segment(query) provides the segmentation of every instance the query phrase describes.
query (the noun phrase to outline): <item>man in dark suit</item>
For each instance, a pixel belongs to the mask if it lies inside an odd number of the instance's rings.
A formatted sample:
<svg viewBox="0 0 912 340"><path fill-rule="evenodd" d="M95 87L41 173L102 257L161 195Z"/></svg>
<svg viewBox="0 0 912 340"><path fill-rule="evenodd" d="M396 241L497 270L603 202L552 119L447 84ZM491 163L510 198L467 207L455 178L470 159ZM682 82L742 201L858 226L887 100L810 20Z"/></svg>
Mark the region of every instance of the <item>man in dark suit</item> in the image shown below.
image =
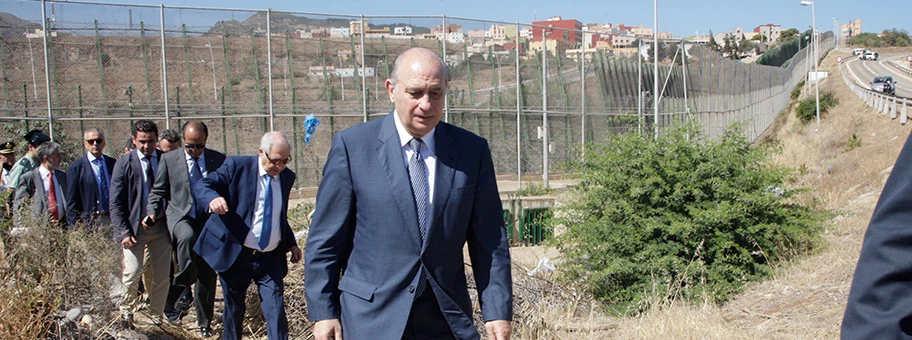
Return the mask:
<svg viewBox="0 0 912 340"><path fill-rule="evenodd" d="M60 145L54 142L45 142L38 147L36 152L37 158L40 162L39 166L26 172L22 175L16 188L14 204L14 219L19 227L27 227L21 215L25 202L30 198L32 203L30 211L31 217L34 221L45 220L49 217L51 221L66 226L66 192L67 174L57 169L61 163Z"/></svg>
<svg viewBox="0 0 912 340"><path fill-rule="evenodd" d="M336 134L328 155L317 197L315 213L306 245L305 284L309 320L315 321L313 333L317 339L478 339L466 282L463 248L467 242L488 339L509 339L511 333L512 305L511 266L506 234L491 155L486 141L472 133L440 121L448 82L446 66L433 51L414 47L399 55L386 86L395 108L387 117L361 124Z"/></svg>
<svg viewBox="0 0 912 340"><path fill-rule="evenodd" d="M288 270L286 253L291 251L291 262L298 263L303 258L287 219L288 200L296 175L285 166L291 159L292 146L286 135L280 132L269 132L262 137L258 156L230 156L219 169L203 179L200 198L204 202L210 202L208 206L212 212L194 248L219 275L226 309L223 314L224 339L241 339L246 293L251 282L255 282L258 286L263 314L266 320L268 339L288 339L287 320L284 307L284 279Z"/></svg>
<svg viewBox="0 0 912 340"><path fill-rule="evenodd" d="M216 285L216 274L192 249L208 217L208 205L198 200L198 182L221 166L225 159L225 154L206 148L208 129L204 123L197 121L188 121L183 128L183 151L165 153L159 165L155 183L149 196L148 217L154 221L166 218L172 238L172 244L176 251L177 271L170 289L166 312L174 310L168 317L172 321L178 321L194 295L197 315L197 321L202 337L211 337L210 321L213 315ZM190 294L190 286L195 283L195 294Z"/></svg>
<svg viewBox="0 0 912 340"><path fill-rule="evenodd" d="M84 147L87 155L81 157L71 164L67 171L69 176L67 184L67 221L70 228L74 228L81 224L89 230L96 230L98 225L106 225L110 224L109 211L109 204L110 180L116 159L103 154L106 142L103 132L96 128L90 128L84 132Z"/></svg>
<svg viewBox="0 0 912 340"><path fill-rule="evenodd" d="M912 150L912 138L908 138L885 184L868 226L850 290L841 328L841 339L912 339L912 288L909 283L912 276L912 230L910 223L912 219Z"/></svg>
<svg viewBox="0 0 912 340"><path fill-rule="evenodd" d="M149 294L149 309L154 323L161 322L163 310L168 290L171 253L170 235L164 220L154 222L147 219L146 207L161 154L155 147L158 139L158 130L156 124L147 120L140 120L135 122L132 128L132 139L136 149L117 159L111 178L110 201L110 211L115 240L119 242L123 249L123 269L122 282L125 292L119 306L124 327L132 327L133 314L142 302L138 297L138 283L141 273L145 278L145 287ZM147 259L150 265L144 271L144 263Z"/></svg>

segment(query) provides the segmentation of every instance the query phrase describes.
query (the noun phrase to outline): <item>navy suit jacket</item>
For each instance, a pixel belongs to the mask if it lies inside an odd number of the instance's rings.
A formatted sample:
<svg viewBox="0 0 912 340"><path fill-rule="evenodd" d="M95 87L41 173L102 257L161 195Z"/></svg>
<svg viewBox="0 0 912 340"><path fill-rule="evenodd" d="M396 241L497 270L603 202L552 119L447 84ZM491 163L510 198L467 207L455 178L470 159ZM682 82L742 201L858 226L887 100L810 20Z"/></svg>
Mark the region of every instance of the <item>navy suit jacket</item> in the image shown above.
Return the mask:
<svg viewBox="0 0 912 340"><path fill-rule="evenodd" d="M908 138L885 185L868 226L849 294L841 330L842 339L912 339L912 224L912 160L912 139Z"/></svg>
<svg viewBox="0 0 912 340"><path fill-rule="evenodd" d="M143 198L143 172L141 162L135 150L128 153L117 160L112 173L109 197L110 201L109 205L111 221L115 240L119 242L126 237L135 236L143 217L145 200ZM155 222L153 228L166 228L165 220L161 219ZM162 152L156 149L157 158L161 161Z"/></svg>
<svg viewBox="0 0 912 340"><path fill-rule="evenodd" d="M147 214L154 214L156 220L166 218L169 228L173 229L178 222L185 217L193 206L193 196L192 191L199 193L199 188L195 186L191 188L185 150L181 148L164 154L159 164L155 182L149 198L147 209ZM225 154L209 149L205 149L204 153L206 173L210 174L216 171L222 164L226 158ZM197 219L202 219L206 216L198 216ZM208 206L207 200L203 205Z"/></svg>
<svg viewBox="0 0 912 340"><path fill-rule="evenodd" d="M70 227L74 227L78 222L90 224L94 221L94 218L98 212L97 208L101 198L98 191L98 186L94 172L87 156L84 155L71 164L67 171L68 177L66 196L67 208L66 217ZM110 188L110 181L116 161L115 159L106 155L102 155L107 171L108 188Z"/></svg>
<svg viewBox="0 0 912 340"><path fill-rule="evenodd" d="M233 156L227 158L222 166L202 180L199 195L200 201L207 205L217 197L224 197L228 206L228 212L222 215L214 214L210 215L194 247L194 251L198 254L217 272L224 272L232 266L243 248L243 244L251 228L254 216L257 197L256 193L258 176L258 156ZM274 251L286 252L293 246L298 246L287 219L288 199L296 177L293 171L287 168L279 174L281 185L282 202L280 219L281 237L279 245ZM283 272L287 272L287 263L283 261L280 265L285 267Z"/></svg>
<svg viewBox="0 0 912 340"><path fill-rule="evenodd" d="M423 241L419 233L417 213L398 133L392 113L386 117L355 126L335 135L323 172L323 179L319 187L314 216L305 249L305 281L308 315L311 321L340 318L345 337L349 339L398 339L402 337L413 301L420 270L425 270L443 315L458 339L478 339L467 287L463 248L467 243L484 320L511 320L513 312L510 258L501 205L490 150L485 140L465 130L442 122L437 125L434 137L437 162L435 175L433 205L427 235Z"/></svg>

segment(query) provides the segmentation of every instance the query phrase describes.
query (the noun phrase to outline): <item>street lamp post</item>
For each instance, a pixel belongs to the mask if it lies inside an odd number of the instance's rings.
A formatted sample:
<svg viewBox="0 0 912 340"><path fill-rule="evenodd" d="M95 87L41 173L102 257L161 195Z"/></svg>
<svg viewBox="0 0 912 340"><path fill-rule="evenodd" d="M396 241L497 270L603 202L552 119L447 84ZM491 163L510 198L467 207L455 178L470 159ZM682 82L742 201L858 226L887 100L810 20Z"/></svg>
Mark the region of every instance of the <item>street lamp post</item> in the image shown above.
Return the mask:
<svg viewBox="0 0 912 340"><path fill-rule="evenodd" d="M799 3L803 6L807 6L810 5L812 10L812 38L814 53L815 90L816 110L816 119L818 126L820 122L819 97L819 87L818 50L817 46L819 38L817 36L817 31L815 15L815 9L813 0L803 0Z"/></svg>

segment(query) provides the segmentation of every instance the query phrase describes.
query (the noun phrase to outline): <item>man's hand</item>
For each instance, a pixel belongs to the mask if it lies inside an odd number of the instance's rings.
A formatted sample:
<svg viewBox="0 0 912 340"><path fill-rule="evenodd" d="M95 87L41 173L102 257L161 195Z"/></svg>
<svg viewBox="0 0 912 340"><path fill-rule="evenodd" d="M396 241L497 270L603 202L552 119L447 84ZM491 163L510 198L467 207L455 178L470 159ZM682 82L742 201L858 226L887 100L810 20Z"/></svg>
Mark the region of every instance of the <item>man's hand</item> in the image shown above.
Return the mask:
<svg viewBox="0 0 912 340"><path fill-rule="evenodd" d="M314 323L313 330L314 340L342 340L342 328L339 319L328 319L326 320L321 320Z"/></svg>
<svg viewBox="0 0 912 340"><path fill-rule="evenodd" d="M153 227L155 222L154 215L150 214L143 218L141 222L141 227L146 230L151 230Z"/></svg>
<svg viewBox="0 0 912 340"><path fill-rule="evenodd" d="M133 236L130 236L123 238L120 243L124 249L130 249L136 244L136 240Z"/></svg>
<svg viewBox="0 0 912 340"><path fill-rule="evenodd" d="M512 329L510 321L506 320L493 320L485 323L485 327L488 339L495 340L509 340L511 336Z"/></svg>
<svg viewBox="0 0 912 340"><path fill-rule="evenodd" d="M226 200L222 197L217 197L210 202L209 205L210 210L215 214L222 215L228 212L228 206Z"/></svg>
<svg viewBox="0 0 912 340"><path fill-rule="evenodd" d="M290 248L291 254L291 259L290 259L292 263L298 263L302 260L303 256L301 249L297 246L293 246Z"/></svg>

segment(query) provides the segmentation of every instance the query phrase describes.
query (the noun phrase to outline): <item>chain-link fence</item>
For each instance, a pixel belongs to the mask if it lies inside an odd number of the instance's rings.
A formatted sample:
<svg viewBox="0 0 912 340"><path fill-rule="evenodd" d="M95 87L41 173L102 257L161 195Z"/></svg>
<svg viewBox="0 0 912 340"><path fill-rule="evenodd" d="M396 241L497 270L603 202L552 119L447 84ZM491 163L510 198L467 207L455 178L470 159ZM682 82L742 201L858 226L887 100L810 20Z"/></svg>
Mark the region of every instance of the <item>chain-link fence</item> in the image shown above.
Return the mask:
<svg viewBox="0 0 912 340"><path fill-rule="evenodd" d="M261 134L272 129L286 131L296 144L291 167L299 174L298 187L317 185L333 133L388 113L393 108L383 86L399 53L415 45L430 48L444 56L451 74L444 119L489 139L498 175L547 174L549 168L578 159L585 142L603 140L607 135L629 131L655 131L687 117L695 118L711 136L733 122L744 122L744 134L752 139L760 135L788 103L790 90L803 78L809 63L802 51L784 68L736 63L698 45L665 42L678 47L669 65L654 66L632 56L605 50L575 48L589 32L533 25L448 17L336 15L303 12L124 5L75 2L0 0L4 13L0 17L0 67L2 71L2 122L25 125L40 123L59 135L78 136L88 127L99 127L108 133L108 152L117 157L135 119L152 119L162 127L178 128L187 119L200 119L210 126L209 146L231 155L255 153ZM520 33L531 28L576 46L537 43ZM309 146L303 143L305 115L314 114L322 121ZM820 51L828 51L834 43L830 36L824 35ZM481 30L496 33L485 38Z"/></svg>

